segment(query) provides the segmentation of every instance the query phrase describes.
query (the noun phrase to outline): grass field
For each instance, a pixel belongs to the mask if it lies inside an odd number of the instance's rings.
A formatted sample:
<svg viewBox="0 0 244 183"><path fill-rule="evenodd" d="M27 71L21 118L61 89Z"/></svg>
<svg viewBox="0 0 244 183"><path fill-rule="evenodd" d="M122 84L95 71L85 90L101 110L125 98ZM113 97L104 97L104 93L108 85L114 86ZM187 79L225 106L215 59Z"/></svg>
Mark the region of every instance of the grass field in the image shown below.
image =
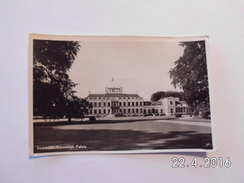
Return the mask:
<svg viewBox="0 0 244 183"><path fill-rule="evenodd" d="M86 122L80 122L66 123L62 122L48 123L38 123L34 124L34 153L56 152L77 151L95 151L138 150L170 149L212 149L212 141L211 128L210 126L194 124L188 124L175 121L171 123L171 120L149 120L151 119L143 121L117 121L109 120L97 121L94 123Z"/></svg>

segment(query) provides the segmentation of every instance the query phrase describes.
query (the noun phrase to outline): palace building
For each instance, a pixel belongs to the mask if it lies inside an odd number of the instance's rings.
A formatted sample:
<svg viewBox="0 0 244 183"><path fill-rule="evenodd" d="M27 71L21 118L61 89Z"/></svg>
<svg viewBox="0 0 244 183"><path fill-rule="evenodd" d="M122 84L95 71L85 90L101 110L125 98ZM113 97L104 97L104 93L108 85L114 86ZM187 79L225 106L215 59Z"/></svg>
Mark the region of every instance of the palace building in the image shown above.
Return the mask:
<svg viewBox="0 0 244 183"><path fill-rule="evenodd" d="M189 106L184 101L180 101L179 98L169 97L162 99L158 101L144 101L142 97L137 94L124 94L122 87L118 88L114 87L110 88L106 87L104 94L92 94L90 93L86 99L91 103L93 107L90 112L90 115L101 116L115 115L132 116L139 116L151 114L154 115L168 115L183 114L187 114Z"/></svg>
<svg viewBox="0 0 244 183"><path fill-rule="evenodd" d="M144 102L144 109L143 107L144 114L154 114L163 115L161 114L168 115L183 114L187 114L189 109L188 105L184 101L180 101L179 98L169 97L156 101L150 101Z"/></svg>
<svg viewBox="0 0 244 183"><path fill-rule="evenodd" d="M90 93L87 98L87 100L91 103L92 103L93 108L90 113L90 114L95 115L100 115L105 116L109 114L123 114L127 116L135 115L142 115L143 113L143 98L141 97L137 94L124 94L123 92L123 88L107 88L106 86L105 90L105 94L92 94Z"/></svg>

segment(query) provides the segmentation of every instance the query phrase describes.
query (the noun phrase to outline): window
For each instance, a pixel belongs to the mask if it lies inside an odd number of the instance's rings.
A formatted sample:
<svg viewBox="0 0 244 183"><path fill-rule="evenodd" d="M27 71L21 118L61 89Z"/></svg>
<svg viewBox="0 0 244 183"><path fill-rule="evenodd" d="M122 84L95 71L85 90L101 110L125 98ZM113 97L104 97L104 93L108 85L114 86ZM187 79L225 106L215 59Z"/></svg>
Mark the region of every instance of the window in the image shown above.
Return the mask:
<svg viewBox="0 0 244 183"><path fill-rule="evenodd" d="M98 103L99 107L101 107L101 102Z"/></svg>
<svg viewBox="0 0 244 183"><path fill-rule="evenodd" d="M94 110L94 114L97 114L97 110Z"/></svg>
<svg viewBox="0 0 244 183"><path fill-rule="evenodd" d="M124 113L126 113L126 109L124 109Z"/></svg>
<svg viewBox="0 0 244 183"><path fill-rule="evenodd" d="M172 103L174 102L170 101L170 105L174 104Z"/></svg>
<svg viewBox="0 0 244 183"><path fill-rule="evenodd" d="M128 106L130 106L130 102L128 102Z"/></svg>
<svg viewBox="0 0 244 183"><path fill-rule="evenodd" d="M124 102L124 106L126 106L126 102Z"/></svg>
<svg viewBox="0 0 244 183"><path fill-rule="evenodd" d="M134 113L134 107L132 110L132 113Z"/></svg>
<svg viewBox="0 0 244 183"><path fill-rule="evenodd" d="M104 114L106 114L106 109L104 109Z"/></svg>
<svg viewBox="0 0 244 183"><path fill-rule="evenodd" d="M110 107L110 101L108 104L108 107Z"/></svg>
<svg viewBox="0 0 244 183"><path fill-rule="evenodd" d="M99 114L101 114L101 110L99 108Z"/></svg>
<svg viewBox="0 0 244 183"><path fill-rule="evenodd" d="M136 102L136 106L138 106L138 102Z"/></svg>
<svg viewBox="0 0 244 183"><path fill-rule="evenodd" d="M106 103L105 102L103 103L104 107L106 107Z"/></svg>
<svg viewBox="0 0 244 183"><path fill-rule="evenodd" d="M137 107L136 112L137 114L139 112Z"/></svg>
<svg viewBox="0 0 244 183"><path fill-rule="evenodd" d="M134 102L132 102L132 106L134 106Z"/></svg>
<svg viewBox="0 0 244 183"><path fill-rule="evenodd" d="M95 101L94 103L94 107L97 107L97 105Z"/></svg>

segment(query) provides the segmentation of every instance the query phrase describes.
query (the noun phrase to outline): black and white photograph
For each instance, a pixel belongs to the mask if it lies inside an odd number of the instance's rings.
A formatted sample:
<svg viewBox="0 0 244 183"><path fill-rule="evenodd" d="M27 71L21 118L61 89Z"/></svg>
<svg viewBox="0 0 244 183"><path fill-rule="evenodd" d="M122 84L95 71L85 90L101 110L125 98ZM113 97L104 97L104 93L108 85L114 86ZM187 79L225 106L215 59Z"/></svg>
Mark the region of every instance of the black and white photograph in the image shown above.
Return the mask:
<svg viewBox="0 0 244 183"><path fill-rule="evenodd" d="M147 153L170 152L204 152L216 150L214 138L213 122L211 118L211 90L209 86L208 63L208 37L174 37L112 36L57 36L30 34L30 156L37 156L57 154L98 153Z"/></svg>

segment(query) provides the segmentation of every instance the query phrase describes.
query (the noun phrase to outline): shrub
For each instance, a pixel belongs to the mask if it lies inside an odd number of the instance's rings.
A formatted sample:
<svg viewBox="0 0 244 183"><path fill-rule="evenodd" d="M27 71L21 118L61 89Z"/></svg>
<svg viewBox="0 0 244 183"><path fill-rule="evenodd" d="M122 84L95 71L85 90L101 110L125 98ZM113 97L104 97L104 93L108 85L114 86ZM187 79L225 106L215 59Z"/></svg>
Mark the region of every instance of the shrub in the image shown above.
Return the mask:
<svg viewBox="0 0 244 183"><path fill-rule="evenodd" d="M175 117L180 117L178 118L182 117L182 114L176 114Z"/></svg>
<svg viewBox="0 0 244 183"><path fill-rule="evenodd" d="M144 117L149 116L153 116L153 114L151 113L147 114L144 114Z"/></svg>
<svg viewBox="0 0 244 183"><path fill-rule="evenodd" d="M126 117L126 115L122 114L115 114L115 117Z"/></svg>
<svg viewBox="0 0 244 183"><path fill-rule="evenodd" d="M205 119L210 119L210 113L211 115L210 111L205 111L202 113L202 117Z"/></svg>
<svg viewBox="0 0 244 183"><path fill-rule="evenodd" d="M96 117L95 116L91 116L90 118L89 116L89 121L96 121Z"/></svg>

